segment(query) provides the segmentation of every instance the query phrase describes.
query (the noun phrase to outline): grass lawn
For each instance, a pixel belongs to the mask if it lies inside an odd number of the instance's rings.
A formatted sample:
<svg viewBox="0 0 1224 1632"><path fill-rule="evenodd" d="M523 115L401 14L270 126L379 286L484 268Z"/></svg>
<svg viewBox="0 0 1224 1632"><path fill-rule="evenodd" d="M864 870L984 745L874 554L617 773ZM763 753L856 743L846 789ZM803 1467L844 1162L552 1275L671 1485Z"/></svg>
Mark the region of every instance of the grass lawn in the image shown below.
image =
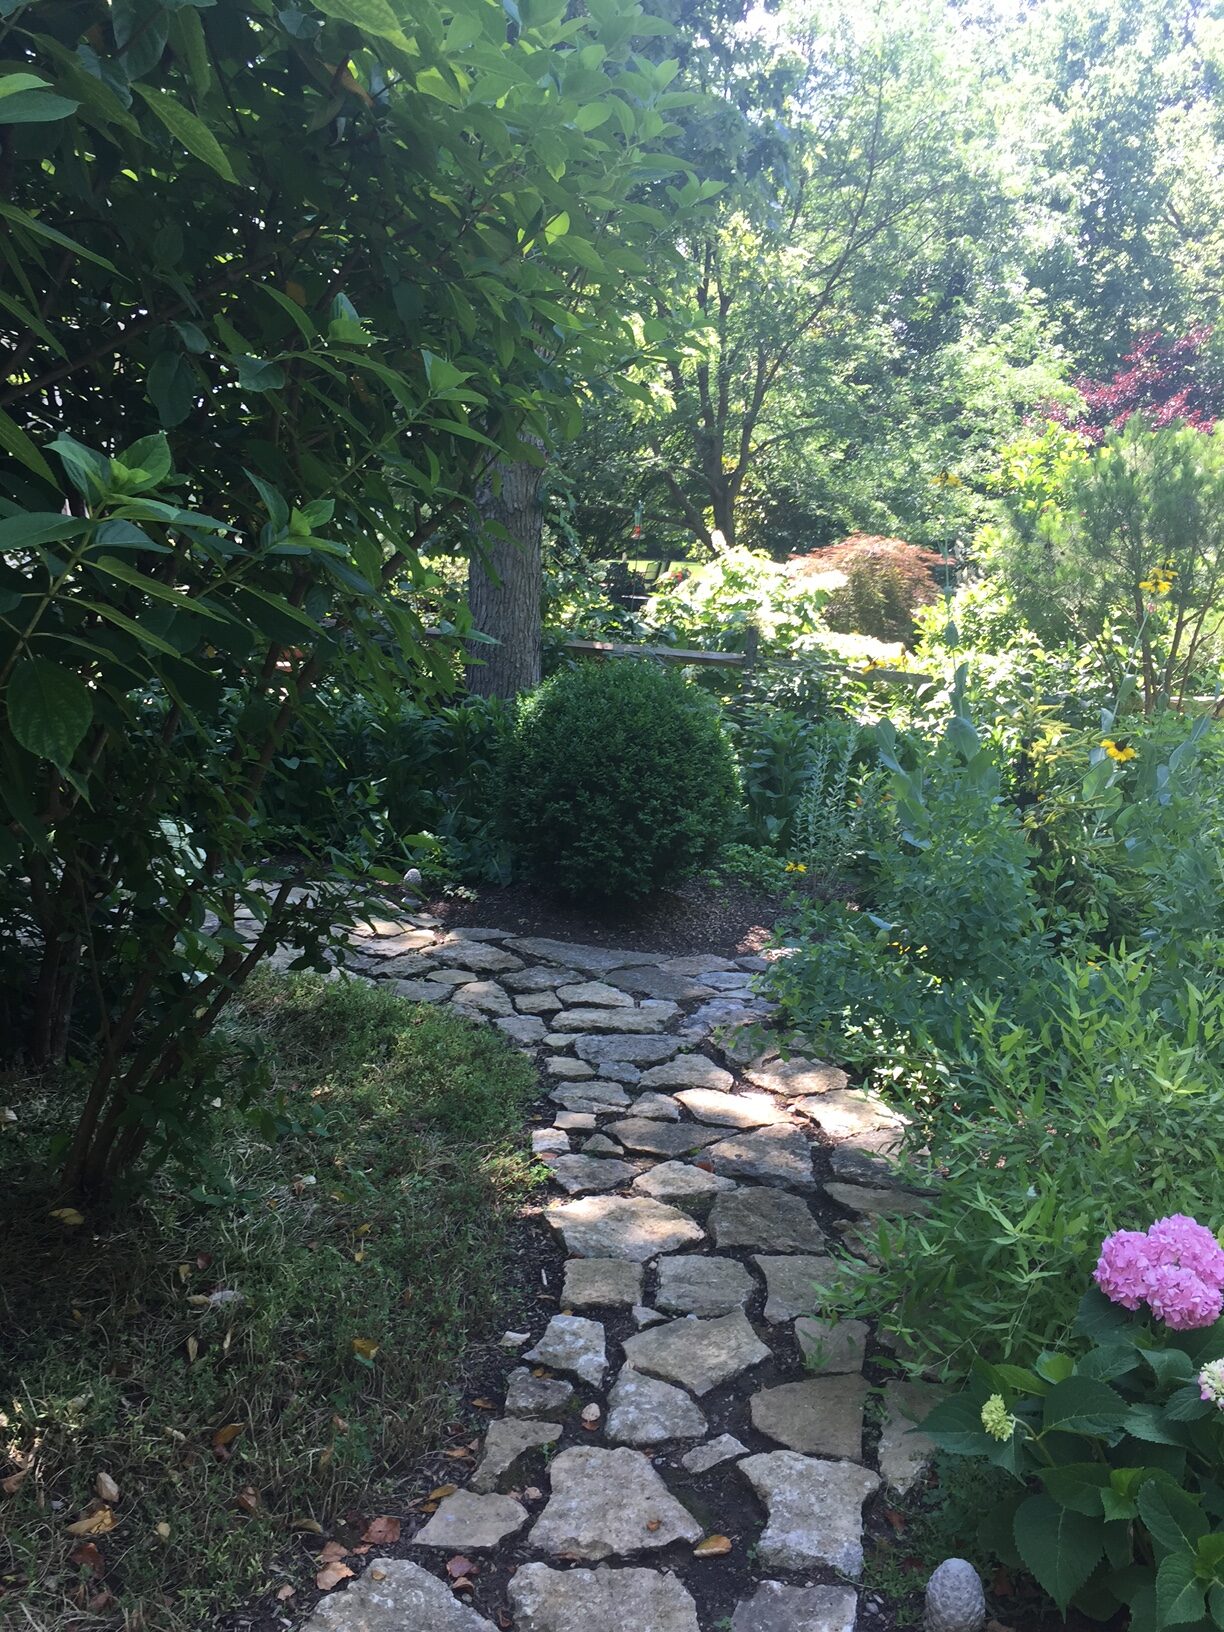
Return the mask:
<svg viewBox="0 0 1224 1632"><path fill-rule="evenodd" d="M262 1043L290 1126L263 1138L245 1121L224 1122L216 1157L223 1178L191 1191L166 1184L120 1218L57 1222L45 1195L17 1194L4 1172L29 1171L31 1143L47 1138L56 1108L45 1088L3 1088L19 1120L0 1130L0 1625L58 1628L128 1624L153 1632L183 1632L269 1585L268 1562L292 1537L373 1496L371 1487L428 1442L449 1415L447 1392L467 1343L497 1324L506 1227L533 1181L520 1136L523 1109L537 1091L533 1067L495 1032L373 989L303 976L262 978L247 992L234 1043ZM86 1535L68 1532L84 1514Z"/></svg>

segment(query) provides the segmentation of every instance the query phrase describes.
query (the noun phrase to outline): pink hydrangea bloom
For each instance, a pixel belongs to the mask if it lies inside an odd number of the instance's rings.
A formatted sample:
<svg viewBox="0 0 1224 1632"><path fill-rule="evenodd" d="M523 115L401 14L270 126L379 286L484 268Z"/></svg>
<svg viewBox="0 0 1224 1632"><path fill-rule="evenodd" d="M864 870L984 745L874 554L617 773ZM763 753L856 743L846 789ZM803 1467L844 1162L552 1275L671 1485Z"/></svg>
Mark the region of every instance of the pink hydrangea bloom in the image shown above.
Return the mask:
<svg viewBox="0 0 1224 1632"><path fill-rule="evenodd" d="M1224 1309L1224 1253L1211 1232L1187 1216L1178 1214L1155 1222L1147 1232L1119 1231L1104 1240L1095 1274L1096 1283L1110 1300L1132 1311L1147 1303L1153 1315L1174 1330L1195 1330L1214 1324Z"/></svg>
<svg viewBox="0 0 1224 1632"><path fill-rule="evenodd" d="M1146 1295L1149 1264L1147 1234L1120 1229L1102 1243L1101 1253L1094 1277L1102 1292L1112 1301L1130 1310L1137 1310Z"/></svg>

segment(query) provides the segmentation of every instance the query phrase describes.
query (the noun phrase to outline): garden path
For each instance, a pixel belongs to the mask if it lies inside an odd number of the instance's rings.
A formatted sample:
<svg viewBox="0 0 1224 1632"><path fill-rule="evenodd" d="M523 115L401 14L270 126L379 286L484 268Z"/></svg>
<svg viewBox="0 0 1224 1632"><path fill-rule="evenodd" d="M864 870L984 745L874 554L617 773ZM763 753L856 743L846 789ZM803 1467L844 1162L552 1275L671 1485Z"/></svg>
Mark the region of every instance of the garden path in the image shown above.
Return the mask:
<svg viewBox="0 0 1224 1632"><path fill-rule="evenodd" d="M931 1390L873 1370L874 1338L863 1323L822 1324L816 1288L837 1249L869 1261L872 1219L922 1206L922 1196L897 1184L888 1160L900 1127L896 1116L832 1065L768 1047L770 1004L753 989L763 959L658 955L514 936L491 928L448 932L419 916L361 925L353 937L351 968L395 991L493 1024L541 1059L546 1094L530 1143L558 1192L542 1215L567 1254L554 1315L529 1332L505 1334L504 1414L490 1424L468 1485L430 1505L397 1557L371 1557L360 1577L319 1603L307 1626L314 1632L788 1632L863 1632L884 1613L879 1599L861 1591L865 1515L919 1479L930 1446L911 1426L931 1404ZM493 1621L453 1585L456 1559L478 1571ZM502 1573L495 1601L487 1597L488 1574Z"/></svg>

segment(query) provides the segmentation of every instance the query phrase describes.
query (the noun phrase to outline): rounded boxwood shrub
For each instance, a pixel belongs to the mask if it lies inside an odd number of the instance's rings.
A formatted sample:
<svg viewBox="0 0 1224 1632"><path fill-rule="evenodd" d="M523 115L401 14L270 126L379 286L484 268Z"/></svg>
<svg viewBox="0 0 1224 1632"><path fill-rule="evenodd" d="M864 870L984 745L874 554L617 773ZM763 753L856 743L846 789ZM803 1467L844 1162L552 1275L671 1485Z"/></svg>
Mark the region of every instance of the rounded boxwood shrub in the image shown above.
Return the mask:
<svg viewBox="0 0 1224 1632"><path fill-rule="evenodd" d="M720 726L716 703L676 674L646 660L623 660L560 671L523 702L517 722L508 795L515 853L527 875L566 896L603 906L640 899L702 864L727 840L735 809L736 781L733 758Z"/></svg>

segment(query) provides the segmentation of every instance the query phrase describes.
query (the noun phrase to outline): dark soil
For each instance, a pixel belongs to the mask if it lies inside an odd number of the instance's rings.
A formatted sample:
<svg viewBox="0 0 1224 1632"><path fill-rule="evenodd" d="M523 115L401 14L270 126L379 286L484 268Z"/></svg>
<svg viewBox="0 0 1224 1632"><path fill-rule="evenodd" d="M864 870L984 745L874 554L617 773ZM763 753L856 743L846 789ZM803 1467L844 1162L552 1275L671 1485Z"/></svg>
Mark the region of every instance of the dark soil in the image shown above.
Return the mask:
<svg viewBox="0 0 1224 1632"><path fill-rule="evenodd" d="M701 878L662 893L628 913L596 918L580 904L559 901L528 885L482 886L477 890L436 897L426 906L447 928L498 927L519 935L678 954L703 953L732 957L758 953L768 944L775 922L786 908L782 899L737 884Z"/></svg>

